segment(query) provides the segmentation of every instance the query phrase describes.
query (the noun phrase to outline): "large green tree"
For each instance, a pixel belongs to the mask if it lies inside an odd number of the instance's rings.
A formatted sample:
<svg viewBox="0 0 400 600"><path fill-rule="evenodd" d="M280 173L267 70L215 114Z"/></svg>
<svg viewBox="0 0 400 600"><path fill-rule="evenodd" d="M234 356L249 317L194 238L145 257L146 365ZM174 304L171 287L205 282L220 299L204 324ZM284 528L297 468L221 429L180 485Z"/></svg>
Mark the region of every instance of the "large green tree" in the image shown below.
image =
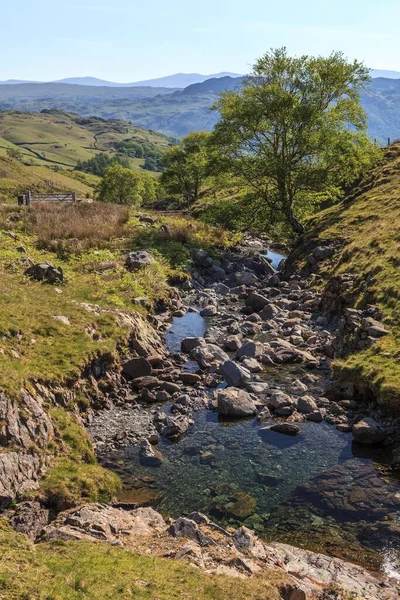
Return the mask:
<svg viewBox="0 0 400 600"><path fill-rule="evenodd" d="M100 201L139 206L143 202L150 203L156 199L156 185L153 179L148 175L136 172L128 168L126 168L118 164L115 164L105 169L104 174L96 190L96 198Z"/></svg>
<svg viewBox="0 0 400 600"><path fill-rule="evenodd" d="M300 220L306 206L324 199L337 197L342 187L350 183L371 165L377 152L366 133L366 117L360 103L360 91L369 81L369 70L359 61L348 62L340 52L333 53L328 57L290 57L284 47L267 53L255 63L252 73L246 77L240 89L223 93L213 107L221 113L213 135L213 141L219 153L222 169L228 169L254 196L258 210L264 210L266 221L284 220L298 234L304 230Z"/></svg>
<svg viewBox="0 0 400 600"><path fill-rule="evenodd" d="M171 194L181 196L186 202L188 207L198 199L201 186L202 186L207 178L209 165L208 144L210 138L210 134L206 132L193 132L182 139L179 145L167 149L164 154L163 161L165 167L161 177L161 182L166 191Z"/></svg>

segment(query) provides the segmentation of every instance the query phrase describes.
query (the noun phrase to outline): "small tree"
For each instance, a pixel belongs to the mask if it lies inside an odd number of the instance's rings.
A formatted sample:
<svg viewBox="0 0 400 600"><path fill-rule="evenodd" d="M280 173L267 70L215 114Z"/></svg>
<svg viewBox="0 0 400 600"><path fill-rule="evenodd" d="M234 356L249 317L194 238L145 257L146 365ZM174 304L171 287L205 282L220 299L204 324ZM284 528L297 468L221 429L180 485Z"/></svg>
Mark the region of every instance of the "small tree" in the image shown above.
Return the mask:
<svg viewBox="0 0 400 600"><path fill-rule="evenodd" d="M8 147L6 151L8 157L15 160L22 161L23 157L23 155L21 151L16 148Z"/></svg>
<svg viewBox="0 0 400 600"><path fill-rule="evenodd" d="M179 145L167 149L164 154L163 161L165 168L161 176L161 183L170 194L183 196L189 208L193 202L197 201L201 187L207 179L209 162L208 157L208 143L210 138L210 134L206 132L194 132L183 138Z"/></svg>
<svg viewBox="0 0 400 600"><path fill-rule="evenodd" d="M122 167L121 165L116 164L105 169L105 171L101 181L97 188L96 192L97 200L105 202L113 202L119 204L136 205L140 205L142 198L141 194L143 186L141 176L130 169Z"/></svg>
<svg viewBox="0 0 400 600"><path fill-rule="evenodd" d="M223 93L213 108L220 112L221 117L213 135L213 142L220 155L220 169L230 171L251 193L256 200L258 215L261 207L267 221L283 220L298 234L304 230L300 218L305 209L323 199L339 197L341 187L349 184L370 166L376 156L376 150L366 134L366 117L360 103L360 91L370 79L368 69L357 61L349 63L339 51L326 58L303 56L298 58L288 56L286 48L271 51L257 61L251 74L245 78L242 89Z"/></svg>

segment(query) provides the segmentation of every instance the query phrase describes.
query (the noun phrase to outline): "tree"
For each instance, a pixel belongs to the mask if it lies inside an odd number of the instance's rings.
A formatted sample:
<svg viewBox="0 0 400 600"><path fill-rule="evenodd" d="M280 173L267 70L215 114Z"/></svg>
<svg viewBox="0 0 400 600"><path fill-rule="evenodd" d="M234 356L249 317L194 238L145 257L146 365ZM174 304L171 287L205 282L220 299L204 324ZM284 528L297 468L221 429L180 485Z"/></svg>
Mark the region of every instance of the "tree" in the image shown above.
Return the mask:
<svg viewBox="0 0 400 600"><path fill-rule="evenodd" d="M209 166L208 148L208 144L211 134L204 132L194 132L183 138L179 145L169 148L165 151L163 161L165 168L161 176L161 182L164 187L169 193L182 195L189 207L198 200L200 189L207 178Z"/></svg>
<svg viewBox="0 0 400 600"><path fill-rule="evenodd" d="M23 155L21 151L16 148L8 147L6 151L8 157L15 160L22 161L23 157Z"/></svg>
<svg viewBox="0 0 400 600"><path fill-rule="evenodd" d="M142 198L141 194L143 186L141 176L133 171L120 165L117 164L107 167L101 181L96 191L96 196L99 201L112 202L119 204L140 205Z"/></svg>
<svg viewBox="0 0 400 600"><path fill-rule="evenodd" d="M84 172L93 174L101 177L104 173L107 168L115 164L118 164L124 167L128 168L129 164L127 160L117 155L112 156L112 155L105 153L100 153L91 158L86 161L79 161L76 165L74 170L82 171Z"/></svg>
<svg viewBox="0 0 400 600"><path fill-rule="evenodd" d="M223 93L213 107L221 113L213 134L213 143L220 156L220 168L231 172L253 194L256 201L256 211L263 211L267 220L283 220L298 234L304 230L300 218L305 207L324 199L338 197L341 187L349 184L371 165L377 152L366 133L366 117L360 103L360 92L370 79L368 69L357 61L349 63L339 51L327 57L290 57L284 47L267 53L255 63L252 73L246 77L240 89Z"/></svg>

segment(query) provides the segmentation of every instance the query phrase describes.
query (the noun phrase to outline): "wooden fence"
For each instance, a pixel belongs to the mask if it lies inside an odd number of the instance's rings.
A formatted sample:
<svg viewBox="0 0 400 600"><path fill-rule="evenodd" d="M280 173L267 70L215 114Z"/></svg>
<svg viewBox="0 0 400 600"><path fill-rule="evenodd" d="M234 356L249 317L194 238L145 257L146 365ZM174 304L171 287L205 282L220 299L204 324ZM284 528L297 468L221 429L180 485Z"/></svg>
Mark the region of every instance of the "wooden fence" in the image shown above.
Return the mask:
<svg viewBox="0 0 400 600"><path fill-rule="evenodd" d="M30 191L28 191L24 194L18 196L18 205L25 205L29 206L33 202L76 202L77 200L76 192L60 193L60 194L49 192L51 193L33 193Z"/></svg>

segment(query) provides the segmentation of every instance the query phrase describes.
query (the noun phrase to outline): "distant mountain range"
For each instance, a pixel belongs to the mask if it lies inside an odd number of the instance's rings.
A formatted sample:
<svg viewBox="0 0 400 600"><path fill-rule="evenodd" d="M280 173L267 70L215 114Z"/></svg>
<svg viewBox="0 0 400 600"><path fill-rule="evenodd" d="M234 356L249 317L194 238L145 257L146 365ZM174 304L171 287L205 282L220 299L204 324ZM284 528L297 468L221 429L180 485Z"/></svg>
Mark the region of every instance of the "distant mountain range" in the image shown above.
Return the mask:
<svg viewBox="0 0 400 600"><path fill-rule="evenodd" d="M190 74L180 73L159 78L129 83L120 83L104 80L89 76L85 77L75 77L67 78L51 82L44 82L21 80L15 80L11 79L6 81L0 81L0 85L11 85L31 83L59 83L86 86L105 87L150 87L179 88L183 89L192 84L199 83L215 78L222 78L227 76L234 77L240 77L241 75L235 73L225 72L209 75L204 75L196 73Z"/></svg>
<svg viewBox="0 0 400 600"><path fill-rule="evenodd" d="M94 116L106 119L124 120L153 131L158 131L173 137L183 136L192 131L211 130L218 119L218 114L210 109L221 91L237 89L242 83L242 77L216 77L192 84L183 89L175 88L144 86L118 87L94 86L59 83L33 83L0 85L0 110L16 110L26 112L39 112L43 110L57 110L76 113L87 117ZM380 77L372 80L366 91L362 93L362 104L367 113L370 136L384 143L389 139L400 139L400 78L386 78Z"/></svg>
<svg viewBox="0 0 400 600"><path fill-rule="evenodd" d="M373 69L370 74L372 78L376 78L381 77L385 78L396 79L400 78L400 72L396 71L386 70L379 70Z"/></svg>

